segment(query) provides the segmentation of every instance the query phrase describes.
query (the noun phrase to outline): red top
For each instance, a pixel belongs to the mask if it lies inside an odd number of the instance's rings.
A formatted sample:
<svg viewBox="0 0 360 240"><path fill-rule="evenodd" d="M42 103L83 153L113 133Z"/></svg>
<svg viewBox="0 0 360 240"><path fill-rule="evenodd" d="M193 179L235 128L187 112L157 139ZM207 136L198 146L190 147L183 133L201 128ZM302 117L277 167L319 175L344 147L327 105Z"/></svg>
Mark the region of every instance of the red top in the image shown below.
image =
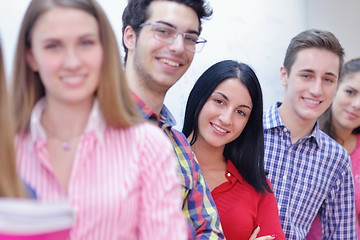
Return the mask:
<svg viewBox="0 0 360 240"><path fill-rule="evenodd" d="M227 240L248 240L254 229L259 225L260 227L260 232L257 237L276 234L277 235L276 239L281 240L285 239L281 226L278 213L278 209L275 197L273 193L267 193L265 194L259 193L249 184L244 180L232 162L228 160L225 176L228 180L215 188L211 193L216 204L225 236Z"/></svg>

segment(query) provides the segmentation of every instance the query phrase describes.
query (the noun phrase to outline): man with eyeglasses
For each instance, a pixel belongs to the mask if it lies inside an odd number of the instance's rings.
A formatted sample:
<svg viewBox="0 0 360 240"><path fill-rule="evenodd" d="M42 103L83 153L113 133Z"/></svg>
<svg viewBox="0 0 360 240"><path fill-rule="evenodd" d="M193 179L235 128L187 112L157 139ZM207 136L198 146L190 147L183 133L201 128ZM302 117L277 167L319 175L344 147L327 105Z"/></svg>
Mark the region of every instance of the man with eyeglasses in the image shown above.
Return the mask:
<svg viewBox="0 0 360 240"><path fill-rule="evenodd" d="M200 171L197 161L184 135L172 127L175 123L174 118L164 104L164 99L167 92L180 78L190 66L195 53L200 51L206 40L199 37L201 30L201 21L211 16L212 10L204 0L179 0L175 1L169 0L129 0L128 4L123 13L123 43L125 51L125 73L134 98L144 117L152 121L162 129L172 142L179 164L178 171L182 186L183 203L182 208L184 214L188 220L189 238L204 239L224 239L217 211L209 190Z"/></svg>

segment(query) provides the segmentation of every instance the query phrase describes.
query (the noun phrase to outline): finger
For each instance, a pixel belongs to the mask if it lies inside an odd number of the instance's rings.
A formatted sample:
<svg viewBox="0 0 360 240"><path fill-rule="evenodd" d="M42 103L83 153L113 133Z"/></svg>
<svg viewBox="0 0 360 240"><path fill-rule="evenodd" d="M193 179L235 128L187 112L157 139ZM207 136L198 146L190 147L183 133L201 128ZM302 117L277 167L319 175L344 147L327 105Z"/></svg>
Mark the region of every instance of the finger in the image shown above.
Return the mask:
<svg viewBox="0 0 360 240"><path fill-rule="evenodd" d="M264 236L257 238L253 239L255 240L272 240L276 238L276 235L266 235L268 236Z"/></svg>
<svg viewBox="0 0 360 240"><path fill-rule="evenodd" d="M257 226L254 230L249 239L250 240L255 240L257 236L257 235L260 231L260 226Z"/></svg>

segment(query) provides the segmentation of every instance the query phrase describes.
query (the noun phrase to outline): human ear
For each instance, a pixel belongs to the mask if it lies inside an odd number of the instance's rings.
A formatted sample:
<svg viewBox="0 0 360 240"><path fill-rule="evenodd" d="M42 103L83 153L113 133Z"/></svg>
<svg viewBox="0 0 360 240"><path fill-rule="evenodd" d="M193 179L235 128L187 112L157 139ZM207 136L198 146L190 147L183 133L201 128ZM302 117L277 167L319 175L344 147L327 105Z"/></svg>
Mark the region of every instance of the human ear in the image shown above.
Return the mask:
<svg viewBox="0 0 360 240"><path fill-rule="evenodd" d="M134 30L131 26L126 26L126 27L123 34L123 41L126 48L130 50L134 50L136 45L136 34Z"/></svg>
<svg viewBox="0 0 360 240"><path fill-rule="evenodd" d="M33 54L31 49L27 49L25 55L27 65L35 72L37 72L39 69Z"/></svg>
<svg viewBox="0 0 360 240"><path fill-rule="evenodd" d="M287 86L288 82L288 74L286 69L283 65L280 69L280 79L281 83L283 86Z"/></svg>

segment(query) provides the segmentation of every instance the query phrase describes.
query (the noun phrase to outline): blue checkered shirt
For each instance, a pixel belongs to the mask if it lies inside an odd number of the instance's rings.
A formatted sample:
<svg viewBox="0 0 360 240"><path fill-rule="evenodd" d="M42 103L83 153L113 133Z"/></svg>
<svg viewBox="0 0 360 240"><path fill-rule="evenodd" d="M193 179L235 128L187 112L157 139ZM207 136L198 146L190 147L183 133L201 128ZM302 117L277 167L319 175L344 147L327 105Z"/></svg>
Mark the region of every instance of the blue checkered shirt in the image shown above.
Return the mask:
<svg viewBox="0 0 360 240"><path fill-rule="evenodd" d="M357 240L355 222L354 187L350 159L345 149L320 130L317 123L310 135L300 139L293 145L290 138L290 132L282 122L277 109L282 103L277 103L264 113L265 162L265 170L269 173L268 177L271 181L278 204L280 220L287 239L304 239L307 234L316 215L320 210L320 216L322 220L323 239L334 239L338 240L347 239Z"/></svg>

